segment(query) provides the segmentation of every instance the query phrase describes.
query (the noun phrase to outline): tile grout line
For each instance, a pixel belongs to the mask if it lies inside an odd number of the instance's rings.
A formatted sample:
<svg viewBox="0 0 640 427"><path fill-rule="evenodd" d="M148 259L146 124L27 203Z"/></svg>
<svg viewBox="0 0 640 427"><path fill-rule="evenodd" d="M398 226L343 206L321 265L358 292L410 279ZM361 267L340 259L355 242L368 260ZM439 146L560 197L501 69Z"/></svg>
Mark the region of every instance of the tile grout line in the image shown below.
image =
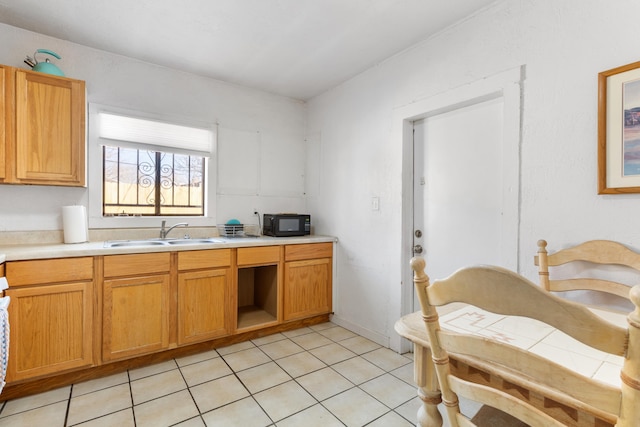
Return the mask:
<svg viewBox="0 0 640 427"><path fill-rule="evenodd" d="M309 393L303 385L298 382L297 378L289 376L317 402L319 404L331 414L340 422L343 424L345 423L332 413L333 412L322 403L332 398L355 388L358 389L389 410L367 423L367 425L372 423L390 413L395 413L403 419L407 419L406 418L394 411L399 407L414 399L413 397L403 402L394 408L389 406L360 387L361 385L388 374L397 379L403 382L405 381L399 378L398 378L389 371L373 362L361 356L376 351L384 347L380 346L380 347L359 354L354 352L355 356L343 360L333 364L341 363L345 361L360 357L374 366L383 371L380 375L370 378L366 381L360 384L355 384L339 372L334 369L331 365L325 363L325 366L342 377L347 381L353 385L353 386L334 395L328 397L321 401ZM354 337L345 338L341 340L337 341L318 332L319 334L328 339L334 344L339 345L349 351L352 351L340 343ZM308 353L315 357L311 352L312 349L307 349L299 346L303 348L303 351L293 354ZM309 408L305 408L284 418L285 419L295 415ZM271 359L277 364L277 359ZM307 375L318 370L304 374ZM291 338L286 338L295 343ZM397 369L406 365L406 364L396 368ZM324 330L332 329L333 328L328 328ZM410 360L407 364L411 363ZM279 342L278 340L273 342ZM289 356L285 356L284 358Z"/></svg>
<svg viewBox="0 0 640 427"><path fill-rule="evenodd" d="M187 419L190 420L196 418L200 418L205 426L207 425L202 417L202 413L195 398L194 397L190 387L182 371L183 366L181 366L175 358L173 359L182 378L185 383L187 392L188 392L196 408L198 415ZM181 423L188 420L183 420L173 425ZM135 409L134 411L134 424L135 422ZM222 357L217 352L216 350L216 354L218 354L218 357ZM184 366L190 366L189 364Z"/></svg>
<svg viewBox="0 0 640 427"><path fill-rule="evenodd" d="M232 368L224 357L218 353L220 357L229 368L236 379L244 388L249 394L249 396L263 412L268 418L271 422L270 426L271 425L275 425L275 423L271 417L255 398L253 393L249 390L244 382L239 378L238 373L242 371L236 371ZM228 406L241 400L247 397L233 401L207 412L207 413L212 412L226 406ZM248 340L253 344L255 348L260 348L252 340ZM203 424L207 425L203 418ZM260 364L259 367L264 364ZM234 354L233 352L229 354ZM268 357L270 356L264 354ZM201 417L203 415L201 412Z"/></svg>
<svg viewBox="0 0 640 427"><path fill-rule="evenodd" d="M283 383L272 386L260 391L261 392L268 390L290 381L294 382L306 392L315 402L312 406L306 407L287 416L277 421L278 422L282 421L286 419L294 416L318 404L320 405L342 424L345 425L343 421L341 420L334 414L319 400L314 396L301 384L296 380L298 379L294 377L288 372L279 364L278 365L278 360L297 354L307 353L312 355L314 357L318 358L310 352L310 350L306 349L298 344L291 338L295 337L288 337L283 334L283 338L279 340L273 341L268 342L261 345L257 345L252 339L252 344L262 351L267 357L288 375L290 379ZM298 352L276 359L273 358L263 350L259 347L266 345L277 343L287 340L299 346L302 350ZM255 397L255 393L251 393L247 388L247 390L252 398L272 422L274 426L276 423L267 412L264 407L262 407ZM340 345L338 342L331 339L316 331L311 330L313 331L306 334L301 334L296 336L296 337L305 335L313 333L317 333L328 339L333 343ZM321 361L326 367L331 369L338 374L342 375L336 371L323 361ZM325 400L338 395L346 390L329 397ZM348 390L358 387L354 384L352 388L351 386ZM241 382L246 390L246 385L238 378ZM318 370L304 374L307 375ZM349 380L345 378L349 383L353 384ZM255 366L260 366L265 364L257 365ZM236 371L231 370L236 374Z"/></svg>
<svg viewBox="0 0 640 427"><path fill-rule="evenodd" d="M267 415L272 421L274 425L282 421L292 417L318 404L328 411L332 416L342 424L346 426L344 422L337 417L327 408L301 384L298 382L297 378L294 377L281 366L278 362L279 359L275 359L271 358L272 361L289 376L290 380L286 382L292 381L305 391L316 403L290 414L276 422L267 413ZM279 358L282 359L297 354L307 353L315 357L310 351L296 343L289 337L284 336L286 339L302 348L302 351L286 356ZM319 359L324 364L327 369L332 367ZM326 368L322 368L305 374L303 376ZM263 410L266 414L266 412L256 399L256 402ZM260 391L262 392L277 386L274 386ZM275 342L285 341L284 340L274 341ZM305 333L298 336L306 335ZM255 399L254 395L251 396Z"/></svg>
<svg viewBox="0 0 640 427"><path fill-rule="evenodd" d="M136 413L134 408L133 393L132 383L131 379L130 370L126 371L127 378L127 382L129 389L130 398L131 404L131 410L133 419L134 427L137 427L137 420Z"/></svg>
<svg viewBox="0 0 640 427"><path fill-rule="evenodd" d="M66 410L63 426L67 426L68 422L69 413L70 411L71 401L73 393L73 389L74 385L72 384L69 391L69 396L67 401Z"/></svg>

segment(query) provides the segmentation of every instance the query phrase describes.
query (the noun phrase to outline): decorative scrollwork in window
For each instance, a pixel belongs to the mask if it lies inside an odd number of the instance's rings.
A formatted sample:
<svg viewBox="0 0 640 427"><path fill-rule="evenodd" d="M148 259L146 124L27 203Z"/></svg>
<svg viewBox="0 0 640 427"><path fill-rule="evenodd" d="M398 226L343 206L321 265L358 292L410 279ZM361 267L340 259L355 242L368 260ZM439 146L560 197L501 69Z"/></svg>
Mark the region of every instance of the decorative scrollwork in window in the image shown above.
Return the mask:
<svg viewBox="0 0 640 427"><path fill-rule="evenodd" d="M204 158L186 155L118 147L105 146L103 151L104 171L103 214L108 215L204 215Z"/></svg>

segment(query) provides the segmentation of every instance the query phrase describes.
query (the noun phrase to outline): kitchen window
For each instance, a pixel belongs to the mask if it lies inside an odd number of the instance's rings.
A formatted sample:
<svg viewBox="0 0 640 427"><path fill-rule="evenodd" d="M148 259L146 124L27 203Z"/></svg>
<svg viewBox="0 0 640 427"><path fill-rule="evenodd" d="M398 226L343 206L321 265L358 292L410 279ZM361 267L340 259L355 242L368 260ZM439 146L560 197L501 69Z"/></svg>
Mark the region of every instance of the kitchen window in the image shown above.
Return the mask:
<svg viewBox="0 0 640 427"><path fill-rule="evenodd" d="M100 106L90 105L90 136L92 149L90 161L101 169L100 178L92 174L93 182L102 188L98 199L92 191L90 195L91 217L95 224L104 224L112 218L118 222L113 225L132 226L132 222L124 221L128 218L136 224L155 224L140 220L145 218L168 217L191 217L190 223L198 217L209 223L207 202L211 200L216 180L210 178L213 171L208 170L215 147L215 126L196 126L175 120Z"/></svg>
<svg viewBox="0 0 640 427"><path fill-rule="evenodd" d="M200 216L204 215L205 175L205 157L191 155L104 145L103 150L103 215L108 216L112 215L193 216Z"/></svg>

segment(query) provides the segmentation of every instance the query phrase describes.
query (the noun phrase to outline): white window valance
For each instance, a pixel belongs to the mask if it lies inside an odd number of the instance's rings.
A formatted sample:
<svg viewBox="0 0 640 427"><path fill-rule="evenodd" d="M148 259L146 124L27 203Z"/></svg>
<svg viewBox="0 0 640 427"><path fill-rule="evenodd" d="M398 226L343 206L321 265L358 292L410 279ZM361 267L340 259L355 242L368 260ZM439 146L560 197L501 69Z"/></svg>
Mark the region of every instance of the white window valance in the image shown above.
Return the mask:
<svg viewBox="0 0 640 427"><path fill-rule="evenodd" d="M153 146L166 147L209 155L213 149L214 135L211 129L200 128L116 114L104 112L98 114L99 134L100 138Z"/></svg>

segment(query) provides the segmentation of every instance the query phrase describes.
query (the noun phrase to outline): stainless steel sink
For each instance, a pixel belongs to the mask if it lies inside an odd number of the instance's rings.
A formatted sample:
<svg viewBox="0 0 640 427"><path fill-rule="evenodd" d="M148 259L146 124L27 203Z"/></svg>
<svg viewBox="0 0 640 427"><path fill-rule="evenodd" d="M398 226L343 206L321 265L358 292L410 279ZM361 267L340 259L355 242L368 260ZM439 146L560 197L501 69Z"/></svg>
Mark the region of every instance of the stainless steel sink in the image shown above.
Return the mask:
<svg viewBox="0 0 640 427"><path fill-rule="evenodd" d="M161 246L174 245L187 245L206 244L225 243L225 241L221 239L209 238L198 238L194 239L158 239L136 240L105 241L104 248L127 247Z"/></svg>
<svg viewBox="0 0 640 427"><path fill-rule="evenodd" d="M226 241L219 239L208 238L204 239L185 239L167 240L166 243L170 245L179 245L202 244L223 243Z"/></svg>
<svg viewBox="0 0 640 427"><path fill-rule="evenodd" d="M162 246L167 243L160 241L142 240L140 241L116 241L108 242L110 241L105 242L104 247L120 247L143 246Z"/></svg>

